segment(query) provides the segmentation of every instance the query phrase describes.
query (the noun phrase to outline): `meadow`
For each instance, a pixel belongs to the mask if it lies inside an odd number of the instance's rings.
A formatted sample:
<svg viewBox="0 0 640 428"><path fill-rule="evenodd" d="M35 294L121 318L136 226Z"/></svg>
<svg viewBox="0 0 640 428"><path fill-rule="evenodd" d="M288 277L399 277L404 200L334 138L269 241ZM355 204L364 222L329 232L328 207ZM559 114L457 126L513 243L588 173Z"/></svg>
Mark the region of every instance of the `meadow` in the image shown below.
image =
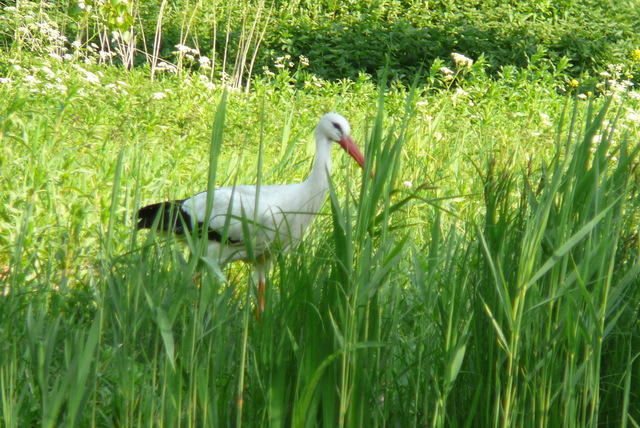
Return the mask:
<svg viewBox="0 0 640 428"><path fill-rule="evenodd" d="M551 20L568 35L601 3L492 2L492 8L469 2L436 2L427 15L421 2L350 2L348 7L337 2L225 2L210 11L203 2L114 2L70 2L64 11L45 1L5 6L0 33L0 426L109 426L252 427L325 426L584 427L640 425L640 240L640 95L637 91L640 43L617 6L590 23L603 31L601 41L584 39L579 55L553 36ZM255 290L250 267L240 262L221 267L194 244L135 228L137 208L164 199L184 198L215 185L288 183L306 178L313 158L313 127L327 111L338 111L350 121L354 138L365 154L367 171L361 171L337 149L333 151L332 191L301 245L286 254L275 254L267 290L267 308L260 321L254 317ZM498 35L516 37L529 21L538 46L496 45L478 34L507 11L512 15ZM441 53L410 61L400 52L418 49L407 41L426 36L442 20ZM333 19L357 35L355 40L340 39L326 51L301 29L323 30L325 41L338 31ZM365 22L394 37L373 37L369 47L359 38ZM211 41L197 12L219 24ZM390 55L365 54L361 69L351 50L366 49ZM619 20L618 40L607 32L613 20ZM476 22L474 32L460 22ZM152 40L164 33L164 45Z"/></svg>

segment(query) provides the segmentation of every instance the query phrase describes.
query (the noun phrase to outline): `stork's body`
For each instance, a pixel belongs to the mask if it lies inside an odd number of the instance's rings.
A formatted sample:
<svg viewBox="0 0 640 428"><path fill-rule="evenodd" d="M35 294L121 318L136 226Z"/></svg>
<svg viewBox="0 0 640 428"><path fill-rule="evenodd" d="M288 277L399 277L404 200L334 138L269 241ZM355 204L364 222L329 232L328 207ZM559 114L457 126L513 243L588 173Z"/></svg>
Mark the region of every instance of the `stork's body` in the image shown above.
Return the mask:
<svg viewBox="0 0 640 428"><path fill-rule="evenodd" d="M214 189L211 215L206 219L207 192L202 192L186 200L164 202L140 208L138 228L151 228L159 215L158 229L179 234L207 224L209 256L217 258L221 264L237 260L246 260L248 256L246 239L250 239L254 253L258 280L258 303L260 311L264 310L265 272L271 249L285 250L296 245L323 204L329 184L331 161L330 157L332 142L338 142L364 169L364 157L350 136L350 125L343 116L333 113L323 116L316 127L316 156L310 176L301 183L282 185L264 185L260 186L244 185ZM245 237L246 227L249 232Z"/></svg>

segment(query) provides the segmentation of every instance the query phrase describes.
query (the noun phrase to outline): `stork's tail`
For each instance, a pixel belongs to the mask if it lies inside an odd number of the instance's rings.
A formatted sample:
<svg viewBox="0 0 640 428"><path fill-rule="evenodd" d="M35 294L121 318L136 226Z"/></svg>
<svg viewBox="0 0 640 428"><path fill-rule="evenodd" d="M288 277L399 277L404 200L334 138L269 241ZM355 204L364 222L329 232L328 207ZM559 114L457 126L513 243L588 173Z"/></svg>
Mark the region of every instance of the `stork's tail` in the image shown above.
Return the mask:
<svg viewBox="0 0 640 428"><path fill-rule="evenodd" d="M181 208L182 201L170 201L153 204L143 207L138 212L138 223L137 228L142 229L146 228L151 229L157 221L157 230L160 230L177 234L185 234L185 225L190 230L191 220L189 214Z"/></svg>

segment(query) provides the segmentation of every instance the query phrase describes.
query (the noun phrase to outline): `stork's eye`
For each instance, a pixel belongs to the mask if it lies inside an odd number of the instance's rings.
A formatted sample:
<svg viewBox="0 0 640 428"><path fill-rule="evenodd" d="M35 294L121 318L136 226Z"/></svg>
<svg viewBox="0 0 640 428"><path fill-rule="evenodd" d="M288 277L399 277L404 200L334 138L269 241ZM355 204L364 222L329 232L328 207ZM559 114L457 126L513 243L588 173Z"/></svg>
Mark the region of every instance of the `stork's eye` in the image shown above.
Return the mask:
<svg viewBox="0 0 640 428"><path fill-rule="evenodd" d="M341 127L339 123L332 122L333 127L334 126L341 136L343 135L343 132Z"/></svg>

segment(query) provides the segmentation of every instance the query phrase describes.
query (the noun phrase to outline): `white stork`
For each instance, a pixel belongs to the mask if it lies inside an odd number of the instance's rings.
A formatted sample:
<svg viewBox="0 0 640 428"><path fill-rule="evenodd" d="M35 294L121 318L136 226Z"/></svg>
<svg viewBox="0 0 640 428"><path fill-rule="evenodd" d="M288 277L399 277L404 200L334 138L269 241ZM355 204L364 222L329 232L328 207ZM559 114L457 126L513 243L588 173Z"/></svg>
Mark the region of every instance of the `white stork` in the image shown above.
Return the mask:
<svg viewBox="0 0 640 428"><path fill-rule="evenodd" d="M258 304L256 310L258 316L264 311L265 277L272 248L283 250L297 245L310 223L321 208L328 190L331 167L330 155L332 143L336 142L364 169L364 157L350 135L350 125L344 117L334 112L322 116L316 127L316 151L315 160L309 177L301 183L281 185L241 185L214 189L211 215L206 219L207 192L202 192L188 199L158 203L141 208L138 213L138 229L152 228L156 221L158 230L184 235L186 230L192 231L196 226L202 228L206 220L208 237L208 255L217 259L220 264L248 258L245 239L252 240L258 286ZM249 231L248 237L243 230L243 224Z"/></svg>

